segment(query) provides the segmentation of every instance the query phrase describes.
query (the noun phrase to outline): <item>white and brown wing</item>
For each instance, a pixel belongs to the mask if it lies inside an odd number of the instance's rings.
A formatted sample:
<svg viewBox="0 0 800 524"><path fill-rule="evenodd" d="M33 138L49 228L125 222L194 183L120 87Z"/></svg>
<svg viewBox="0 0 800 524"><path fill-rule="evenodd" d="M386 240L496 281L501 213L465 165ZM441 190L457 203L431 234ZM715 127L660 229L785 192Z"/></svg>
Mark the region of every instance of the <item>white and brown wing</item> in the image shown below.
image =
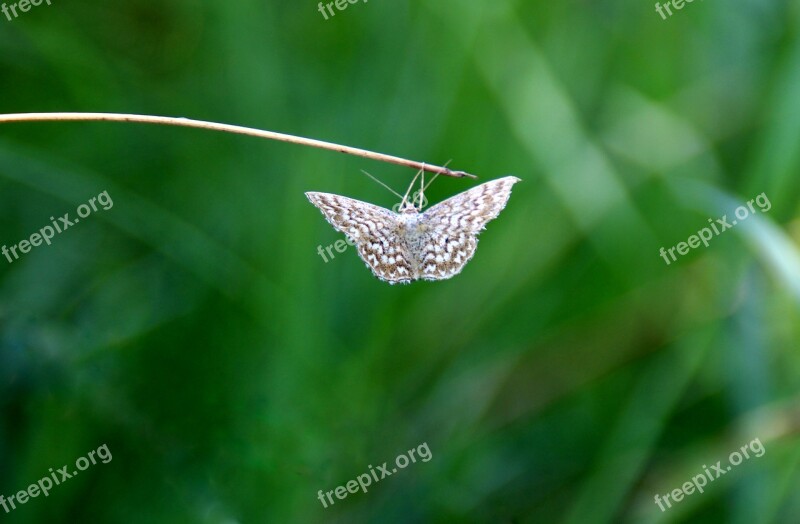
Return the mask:
<svg viewBox="0 0 800 524"><path fill-rule="evenodd" d="M328 222L337 230L345 234L356 247L359 255L377 278L392 283L409 283L414 279L409 255L404 240L398 234L398 215L389 210L364 202L334 194L314 192L307 192L306 195L310 202L320 210Z"/></svg>
<svg viewBox="0 0 800 524"><path fill-rule="evenodd" d="M509 176L482 184L452 197L432 207L423 213L422 219L425 229L424 238L418 244L419 250L415 253L418 259L416 264L418 277L428 280L438 280L447 279L459 273L465 265L473 256L477 247L477 236L487 223L497 217L508 201L513 185L521 179Z"/></svg>

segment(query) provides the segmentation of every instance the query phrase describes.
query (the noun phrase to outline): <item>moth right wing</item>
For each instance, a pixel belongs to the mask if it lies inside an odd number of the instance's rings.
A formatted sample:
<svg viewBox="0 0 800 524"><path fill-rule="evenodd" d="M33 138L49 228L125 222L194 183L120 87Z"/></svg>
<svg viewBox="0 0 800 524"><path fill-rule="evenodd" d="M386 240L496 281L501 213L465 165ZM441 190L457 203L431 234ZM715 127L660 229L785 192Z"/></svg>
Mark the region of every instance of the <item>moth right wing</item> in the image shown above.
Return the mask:
<svg viewBox="0 0 800 524"><path fill-rule="evenodd" d="M425 211L425 216L431 223L446 229L466 232L478 235L485 227L486 223L496 218L504 208L510 196L513 185L521 180L511 175L502 178L493 180L472 188L445 200Z"/></svg>
<svg viewBox="0 0 800 524"><path fill-rule="evenodd" d="M423 219L429 228L417 263L419 268L421 278L428 280L440 280L450 278L459 273L475 253L478 241L477 236L485 227L486 223L496 218L505 206L510 196L512 186L520 180L512 175L487 182L449 198L424 212Z"/></svg>
<svg viewBox="0 0 800 524"><path fill-rule="evenodd" d="M310 202L318 208L326 219L336 230L345 234L356 247L360 257L377 278L392 283L410 283L414 277L407 248L398 228L398 216L389 210L364 202L334 194L307 191L306 195Z"/></svg>

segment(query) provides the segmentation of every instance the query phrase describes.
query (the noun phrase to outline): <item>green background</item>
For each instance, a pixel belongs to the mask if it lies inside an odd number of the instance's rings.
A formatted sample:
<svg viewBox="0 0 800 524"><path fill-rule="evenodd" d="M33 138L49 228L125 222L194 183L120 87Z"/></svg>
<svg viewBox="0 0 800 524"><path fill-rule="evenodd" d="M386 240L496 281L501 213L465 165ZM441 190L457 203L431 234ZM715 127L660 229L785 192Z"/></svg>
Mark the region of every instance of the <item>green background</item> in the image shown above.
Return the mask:
<svg viewBox="0 0 800 524"><path fill-rule="evenodd" d="M192 117L301 135L467 170L484 181L511 174L521 178L504 213L484 231L476 257L452 280L392 287L374 278L351 249L325 264L316 250L341 238L303 196L304 191L332 192L390 207L397 199L358 171L365 169L402 192L414 170L299 146L199 130L119 123L0 123L0 243L11 246L105 190L115 202L12 264L0 257L0 490L6 497L106 443L113 457L0 518L1 522L404 523L800 522L800 329L800 220L800 2L754 0L693 2L663 21L650 2L360 1L326 22L313 2L67 2L52 0L10 21L0 16L0 112L103 111ZM773 205L667 266L658 254L763 192ZM316 494L333 488L425 442L433 456L324 509ZM755 438L767 449L664 512L653 502ZM427 195L434 203L478 183L439 176Z"/></svg>

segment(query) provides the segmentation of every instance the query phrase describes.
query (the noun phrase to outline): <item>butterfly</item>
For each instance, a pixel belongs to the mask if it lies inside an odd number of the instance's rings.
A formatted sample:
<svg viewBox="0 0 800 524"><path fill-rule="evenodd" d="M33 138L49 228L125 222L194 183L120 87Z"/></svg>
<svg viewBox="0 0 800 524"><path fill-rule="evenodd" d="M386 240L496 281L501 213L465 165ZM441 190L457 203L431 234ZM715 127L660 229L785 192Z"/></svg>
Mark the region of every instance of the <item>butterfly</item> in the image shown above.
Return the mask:
<svg viewBox="0 0 800 524"><path fill-rule="evenodd" d="M514 184L520 181L517 177L507 176L477 186L447 199L423 212L421 210L424 197L420 198L418 206L404 197L398 213L369 203L334 194L315 192L304 193L310 202L318 208L326 219L335 229L348 237L348 242L356 246L359 255L376 277L390 283L409 283L415 280L447 280L459 273L475 253L478 241L477 236L505 207Z"/></svg>

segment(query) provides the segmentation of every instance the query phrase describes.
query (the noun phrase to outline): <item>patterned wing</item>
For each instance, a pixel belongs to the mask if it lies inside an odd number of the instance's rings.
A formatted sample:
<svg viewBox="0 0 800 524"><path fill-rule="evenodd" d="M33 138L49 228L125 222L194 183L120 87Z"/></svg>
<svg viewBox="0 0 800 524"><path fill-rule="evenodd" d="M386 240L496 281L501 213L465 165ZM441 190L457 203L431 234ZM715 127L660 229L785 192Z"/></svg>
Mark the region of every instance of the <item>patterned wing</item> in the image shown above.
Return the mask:
<svg viewBox="0 0 800 524"><path fill-rule="evenodd" d="M391 283L410 283L413 279L412 268L404 240L398 234L397 215L389 210L361 201L333 194L314 192L307 192L306 195L310 202L320 210L326 219L336 230L345 234L356 247L359 255L377 278Z"/></svg>
<svg viewBox="0 0 800 524"><path fill-rule="evenodd" d="M428 280L438 280L447 279L459 273L474 254L477 247L477 236L487 223L497 217L508 201L513 185L521 179L509 176L482 184L452 197L428 209L423 215L423 222L426 230L423 241L419 243L420 248L417 252L418 277Z"/></svg>

